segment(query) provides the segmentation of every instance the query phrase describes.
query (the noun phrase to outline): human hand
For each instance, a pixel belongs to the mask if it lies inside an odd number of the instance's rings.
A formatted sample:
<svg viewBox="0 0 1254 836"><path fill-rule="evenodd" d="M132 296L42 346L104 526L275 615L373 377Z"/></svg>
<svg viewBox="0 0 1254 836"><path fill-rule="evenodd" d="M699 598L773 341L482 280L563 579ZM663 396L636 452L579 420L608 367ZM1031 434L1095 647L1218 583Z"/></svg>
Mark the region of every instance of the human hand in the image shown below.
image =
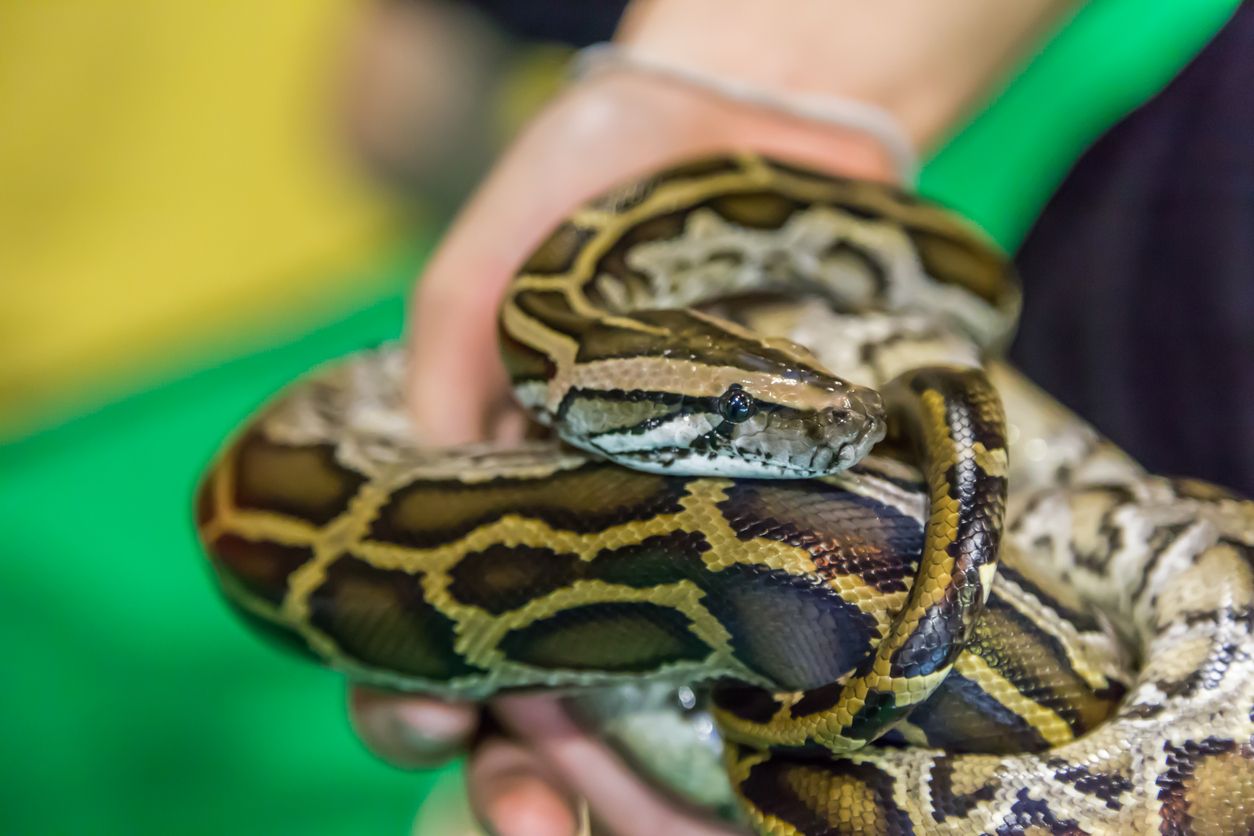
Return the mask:
<svg viewBox="0 0 1254 836"><path fill-rule="evenodd" d="M611 749L579 728L556 699L543 695L501 697L490 704L493 733L480 736L469 754L466 778L470 806L478 820L492 833L507 836L553 835L585 833L588 821L596 821L598 832L625 834L665 833L680 836L729 836L741 832L683 809L631 771ZM475 707L356 687L350 694L350 711L356 732L375 753L398 765L413 768L433 765L462 752L481 719Z"/></svg>
<svg viewBox="0 0 1254 836"><path fill-rule="evenodd" d="M420 437L430 444L457 444L488 438L517 439L525 419L512 405L497 349L497 305L507 282L528 254L573 207L614 185L686 158L743 148L856 178L891 180L895 174L889 153L874 139L851 130L781 116L649 76L623 72L594 76L571 88L530 124L504 156L450 229L417 288L411 315L409 402ZM964 0L960 9L894 5L892 33L854 4L790 0L797 14L790 17L774 6L774 16L739 29L739 53L708 31L710 20L757 19L762 4L700 0L658 0L635 5L621 36L634 47L678 65L692 56L696 69L724 72L759 87L840 95L879 105L898 116L908 136L922 148L934 142L980 93L1007 56L1061 4L1054 0L1000 5L993 0ZM584 810L615 833L727 833L674 806L631 773L610 751L581 732L551 698L512 697L495 700L490 709L503 734L482 737L471 756L468 777L470 799L477 816L497 834L576 833ZM387 760L412 767L438 762L469 744L480 721L477 709L358 688L350 698L355 727L367 745ZM777 43L810 45L824 54L806 56L803 49L756 63L728 56L762 55L770 26L782 21L795 30L776 37ZM844 29L815 30L817 20L848 22ZM981 40L990 13L1003 30ZM965 69L935 76L946 60ZM685 44L701 46L690 57L675 46Z"/></svg>

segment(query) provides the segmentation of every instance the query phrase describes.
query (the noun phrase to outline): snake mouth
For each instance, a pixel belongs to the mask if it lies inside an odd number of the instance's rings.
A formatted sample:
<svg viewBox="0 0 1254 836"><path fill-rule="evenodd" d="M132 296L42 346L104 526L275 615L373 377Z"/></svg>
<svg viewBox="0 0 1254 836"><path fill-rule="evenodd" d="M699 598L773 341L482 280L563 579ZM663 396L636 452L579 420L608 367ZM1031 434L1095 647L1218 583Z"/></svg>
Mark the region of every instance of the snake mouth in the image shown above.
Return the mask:
<svg viewBox="0 0 1254 836"><path fill-rule="evenodd" d="M753 435L734 440L712 435L705 443L691 447L639 451L631 457L633 467L660 473L739 478L810 479L839 473L858 463L883 436L883 421L869 422L851 436L815 443L807 439L766 441L760 445L752 443Z"/></svg>
<svg viewBox="0 0 1254 836"><path fill-rule="evenodd" d="M800 412L786 407L766 408L741 423L723 421L716 416L684 416L677 422L658 422L657 430L649 439L654 445L640 444L606 447L574 437L568 441L626 466L657 473L701 477L732 478L805 479L834 475L859 462L885 434L885 422L879 416L859 411L858 404L844 403L826 410ZM680 431L662 433L667 427L680 426ZM620 440L643 441L629 436L616 436Z"/></svg>
<svg viewBox="0 0 1254 836"><path fill-rule="evenodd" d="M813 478L837 473L845 470L861 461L874 445L863 441L844 441L833 445L824 444L813 448L808 455L800 457L782 457L768 453L749 451L739 451L737 456L740 461L767 471L791 475L797 478Z"/></svg>
<svg viewBox="0 0 1254 836"><path fill-rule="evenodd" d="M748 455L743 457L744 461L761 466L765 471L773 471L799 478L810 478L839 472L856 463L860 457L856 456L847 442L834 448L824 446L816 449L805 463L795 463L787 461L780 461L770 456Z"/></svg>
<svg viewBox="0 0 1254 836"><path fill-rule="evenodd" d="M834 408L801 416L785 413L765 416L759 427L746 427L744 432L729 440L729 453L749 466L802 478L830 475L844 470L860 461L886 434L886 422L876 414L843 408Z"/></svg>
<svg viewBox="0 0 1254 836"><path fill-rule="evenodd" d="M843 470L857 461L858 457L851 443L845 442L834 448L826 446L816 449L810 458L808 470L826 473L834 470Z"/></svg>

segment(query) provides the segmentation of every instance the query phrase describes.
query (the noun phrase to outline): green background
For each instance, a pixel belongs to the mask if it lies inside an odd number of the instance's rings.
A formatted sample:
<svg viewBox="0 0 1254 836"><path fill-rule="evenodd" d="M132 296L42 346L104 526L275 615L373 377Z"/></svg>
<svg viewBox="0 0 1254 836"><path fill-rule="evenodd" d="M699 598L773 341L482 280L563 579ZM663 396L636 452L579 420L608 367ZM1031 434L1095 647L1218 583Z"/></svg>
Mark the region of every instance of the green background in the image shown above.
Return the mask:
<svg viewBox="0 0 1254 836"><path fill-rule="evenodd" d="M204 350L199 366L175 380L141 382L109 404L84 404L79 415L0 448L0 646L5 651L0 677L0 832L158 834L406 833L436 774L394 771L371 759L355 740L346 723L343 680L259 643L233 620L216 595L195 542L188 509L197 479L226 435L270 394L313 364L401 334L404 296L427 248L417 244L381 259L373 275L358 277L363 296L323 317L280 318L265 332L239 335ZM1166 83L1235 9L1233 0L1097 0L1084 8L991 106L923 168L919 189L964 211L1012 249L1077 154L1103 129ZM433 231L417 230L414 239L427 241Z"/></svg>

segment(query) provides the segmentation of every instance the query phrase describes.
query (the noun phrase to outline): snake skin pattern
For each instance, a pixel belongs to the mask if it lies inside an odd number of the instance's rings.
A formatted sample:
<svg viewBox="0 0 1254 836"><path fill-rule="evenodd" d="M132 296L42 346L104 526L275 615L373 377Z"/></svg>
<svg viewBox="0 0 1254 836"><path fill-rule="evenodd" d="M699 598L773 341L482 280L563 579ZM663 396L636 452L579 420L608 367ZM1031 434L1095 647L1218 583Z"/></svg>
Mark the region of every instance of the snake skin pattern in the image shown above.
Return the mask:
<svg viewBox="0 0 1254 836"><path fill-rule="evenodd" d="M1206 484L1153 477L989 355L1008 338L1018 297L1000 258L951 215L883 186L837 180L749 156L688 164L584 206L526 264L502 312L503 346L521 401L587 455L550 440L509 448L423 449L410 435L399 399L404 357L393 349L366 354L298 384L239 435L208 475L198 501L198 527L226 598L251 625L363 682L473 700L515 688L588 688L649 681L705 686L724 742L725 765L748 824L763 833L1248 833L1254 826L1254 505ZM721 419L750 423L762 413L813 438L828 454L801 454L826 476L759 479L692 461L740 439ZM748 356L814 386L799 407L744 368ZM799 454L775 451L745 438L756 476L789 477ZM890 439L854 466L878 433L874 388L889 402ZM632 471L603 458L665 448ZM659 331L676 336L667 353L655 347ZM1000 517L1007 482L1011 490L1004 533ZM699 444L674 430L697 425Z"/></svg>

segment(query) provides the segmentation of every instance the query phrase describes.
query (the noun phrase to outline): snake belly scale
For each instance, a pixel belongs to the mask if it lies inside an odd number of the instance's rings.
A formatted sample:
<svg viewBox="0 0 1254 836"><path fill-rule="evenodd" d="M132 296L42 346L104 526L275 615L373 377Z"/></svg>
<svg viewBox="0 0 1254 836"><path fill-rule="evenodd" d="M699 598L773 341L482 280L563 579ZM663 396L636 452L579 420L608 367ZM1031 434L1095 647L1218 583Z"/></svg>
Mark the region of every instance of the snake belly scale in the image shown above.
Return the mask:
<svg viewBox="0 0 1254 836"><path fill-rule="evenodd" d="M1237 833L1251 808L1249 624L1225 634L1223 667L1194 672L1193 687L1225 690L1246 712L1205 708L1218 734L1205 735L1185 685L1170 686L1148 657L1133 676L1120 667L1123 644L1145 653L1185 639L1194 660L1221 624L1231 628L1250 589L1250 505L1207 486L1154 480L1127 464L1114 487L1084 483L1073 460L1046 482L1014 477L1000 394L978 359L1006 340L1019 297L1000 256L951 214L881 185L844 181L749 155L692 162L583 205L532 256L511 285L500 316L502 351L520 401L557 439L507 448L422 449L409 435L398 399L404 358L395 350L371 354L300 384L255 421L221 457L202 488L197 522L227 599L255 626L366 682L474 700L508 689L596 687L647 679L708 685L733 787L751 825L766 833L1107 831L1116 825L1183 833L1202 815ZM974 349L975 361L903 367L889 379L852 382L833 376L819 358L825 348L759 332L719 310L757 297L813 299L844 318L925 317ZM1149 733L1175 742L1154 758L1124 762L1107 737L1145 743ZM1023 483L1034 497L1003 534L1007 485ZM1195 786L1221 763L1224 801ZM1206 568L1188 607L1172 586ZM1108 529L1143 538L1146 548L1105 538ZM1205 579L1223 577L1229 596L1221 602ZM1008 567L994 583L999 553Z"/></svg>

